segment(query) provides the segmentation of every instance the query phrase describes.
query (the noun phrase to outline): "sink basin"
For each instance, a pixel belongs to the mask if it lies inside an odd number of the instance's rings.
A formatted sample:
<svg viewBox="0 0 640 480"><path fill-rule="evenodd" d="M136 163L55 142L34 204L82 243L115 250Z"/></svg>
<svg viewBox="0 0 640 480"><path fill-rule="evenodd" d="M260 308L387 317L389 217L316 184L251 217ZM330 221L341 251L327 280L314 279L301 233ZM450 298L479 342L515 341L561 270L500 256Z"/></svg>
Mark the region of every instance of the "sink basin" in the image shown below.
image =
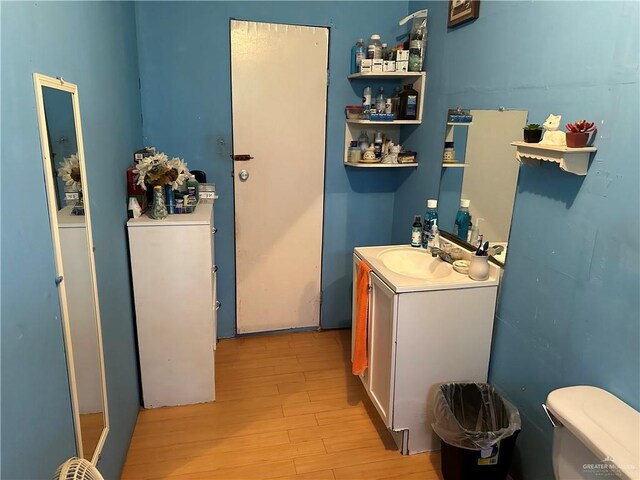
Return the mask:
<svg viewBox="0 0 640 480"><path fill-rule="evenodd" d="M395 273L415 278L434 280L444 279L454 274L452 266L437 257L432 257L431 254L424 250L411 247L402 247L386 250L380 253L378 257L386 268Z"/></svg>

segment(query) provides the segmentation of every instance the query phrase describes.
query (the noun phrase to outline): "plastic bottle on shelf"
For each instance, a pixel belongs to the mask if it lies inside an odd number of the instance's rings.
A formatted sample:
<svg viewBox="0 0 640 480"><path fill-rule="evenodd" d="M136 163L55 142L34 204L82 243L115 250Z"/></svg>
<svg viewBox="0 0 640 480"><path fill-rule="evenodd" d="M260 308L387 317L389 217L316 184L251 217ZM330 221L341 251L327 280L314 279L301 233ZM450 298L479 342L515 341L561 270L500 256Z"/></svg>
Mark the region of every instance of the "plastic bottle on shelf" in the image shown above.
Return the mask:
<svg viewBox="0 0 640 480"><path fill-rule="evenodd" d="M375 104L377 113L384 113L385 111L385 104L386 102L384 93L384 89L383 87L379 87L378 92L376 98L376 102Z"/></svg>
<svg viewBox="0 0 640 480"><path fill-rule="evenodd" d="M384 60L386 60L388 55L388 44L383 42L381 46L381 58Z"/></svg>
<svg viewBox="0 0 640 480"><path fill-rule="evenodd" d="M454 233L460 240L467 241L469 232L469 228L471 224L471 217L469 212L470 200L466 199L461 199L460 203L460 207L457 213L455 222L454 227Z"/></svg>
<svg viewBox="0 0 640 480"><path fill-rule="evenodd" d="M365 116L369 114L369 110L371 109L372 101L372 91L371 87L368 86L364 88L363 92L362 103L364 111Z"/></svg>
<svg viewBox="0 0 640 480"><path fill-rule="evenodd" d="M375 34L370 37L367 49L367 59L382 59L382 44L380 40L380 35Z"/></svg>
<svg viewBox="0 0 640 480"><path fill-rule="evenodd" d="M404 90L400 93L399 102L399 112L398 119L409 120L417 120L418 104L418 93L411 84L404 85Z"/></svg>
<svg viewBox="0 0 640 480"><path fill-rule="evenodd" d="M412 40L410 43L409 55L408 70L412 72L417 72L421 71L422 67L422 44L421 40Z"/></svg>
<svg viewBox="0 0 640 480"><path fill-rule="evenodd" d="M351 55L351 72L352 74L360 72L361 64L361 60L366 57L365 45L364 44L364 39L360 38L352 48Z"/></svg>
<svg viewBox="0 0 640 480"><path fill-rule="evenodd" d="M383 158L382 157L382 151L383 143L382 132L378 131L375 132L374 141L374 147L375 157L379 159Z"/></svg>
<svg viewBox="0 0 640 480"><path fill-rule="evenodd" d="M433 222L438 220L437 205L438 201L435 199L428 199L427 202L427 209L424 216L423 228L422 237L422 247L426 249L430 246L430 243L432 239L432 230Z"/></svg>
<svg viewBox="0 0 640 480"><path fill-rule="evenodd" d="M369 146L369 138L365 130L362 130L360 135L358 139L358 143L362 152L366 151Z"/></svg>
<svg viewBox="0 0 640 480"><path fill-rule="evenodd" d="M420 215L416 215L414 218L414 222L412 226L411 243L411 247L420 247L421 241L420 243L422 226L421 222Z"/></svg>
<svg viewBox="0 0 640 480"><path fill-rule="evenodd" d="M392 103L392 108L391 112L394 116L394 118L398 119L399 117L399 108L400 96L399 98L400 92L400 88L396 87L394 91L394 95L391 99Z"/></svg>
<svg viewBox="0 0 640 480"><path fill-rule="evenodd" d="M191 174L189 178L187 179L186 184L187 193L188 197L189 205L194 205L198 203L199 197L199 182L195 179L195 175Z"/></svg>

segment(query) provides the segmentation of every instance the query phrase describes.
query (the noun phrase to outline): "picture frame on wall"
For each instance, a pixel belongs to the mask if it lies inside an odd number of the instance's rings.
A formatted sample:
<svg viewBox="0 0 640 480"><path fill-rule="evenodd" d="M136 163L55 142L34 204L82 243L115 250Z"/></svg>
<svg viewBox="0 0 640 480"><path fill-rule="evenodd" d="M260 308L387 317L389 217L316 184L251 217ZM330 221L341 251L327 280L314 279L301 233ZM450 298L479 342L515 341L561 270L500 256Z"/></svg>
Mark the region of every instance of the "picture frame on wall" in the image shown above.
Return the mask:
<svg viewBox="0 0 640 480"><path fill-rule="evenodd" d="M450 28L455 27L475 19L479 18L479 8L480 0L449 0L448 27Z"/></svg>

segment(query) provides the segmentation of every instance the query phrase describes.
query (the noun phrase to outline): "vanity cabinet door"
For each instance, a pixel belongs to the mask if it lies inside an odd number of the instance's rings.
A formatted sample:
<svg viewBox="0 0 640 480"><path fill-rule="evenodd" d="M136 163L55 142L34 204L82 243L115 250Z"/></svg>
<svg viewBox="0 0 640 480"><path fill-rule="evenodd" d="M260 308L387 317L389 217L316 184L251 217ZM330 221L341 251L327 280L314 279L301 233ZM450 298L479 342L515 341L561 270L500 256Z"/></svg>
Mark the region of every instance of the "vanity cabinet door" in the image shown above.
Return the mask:
<svg viewBox="0 0 640 480"><path fill-rule="evenodd" d="M393 393L395 377L396 335L396 325L398 296L375 274L371 273L371 287L369 305L368 351L369 359L369 395L387 427L391 429L393 418Z"/></svg>

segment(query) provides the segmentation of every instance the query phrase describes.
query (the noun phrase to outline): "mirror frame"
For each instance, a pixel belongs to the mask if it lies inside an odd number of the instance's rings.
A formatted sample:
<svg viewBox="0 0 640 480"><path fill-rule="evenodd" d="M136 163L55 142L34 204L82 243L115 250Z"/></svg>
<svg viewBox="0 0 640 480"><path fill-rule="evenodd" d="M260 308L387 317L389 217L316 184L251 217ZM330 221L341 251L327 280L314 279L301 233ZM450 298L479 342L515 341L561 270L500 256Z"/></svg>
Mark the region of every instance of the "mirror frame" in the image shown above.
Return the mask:
<svg viewBox="0 0 640 480"><path fill-rule="evenodd" d="M54 177L52 172L43 96L43 86L71 93L73 109L80 172L85 200L84 204L90 274L92 289L101 382L104 426L91 459L92 465L97 465L109 431L109 421L102 335L95 268L94 246L93 246L88 186L84 153L77 85L67 82L60 77L55 78L37 73L33 74L37 112L46 191L56 270L56 277L63 279L57 284L62 317L62 323L67 363L69 385L76 442L77 456L84 459L77 388L69 318L63 268L61 246L57 216L53 213L58 211Z"/></svg>

